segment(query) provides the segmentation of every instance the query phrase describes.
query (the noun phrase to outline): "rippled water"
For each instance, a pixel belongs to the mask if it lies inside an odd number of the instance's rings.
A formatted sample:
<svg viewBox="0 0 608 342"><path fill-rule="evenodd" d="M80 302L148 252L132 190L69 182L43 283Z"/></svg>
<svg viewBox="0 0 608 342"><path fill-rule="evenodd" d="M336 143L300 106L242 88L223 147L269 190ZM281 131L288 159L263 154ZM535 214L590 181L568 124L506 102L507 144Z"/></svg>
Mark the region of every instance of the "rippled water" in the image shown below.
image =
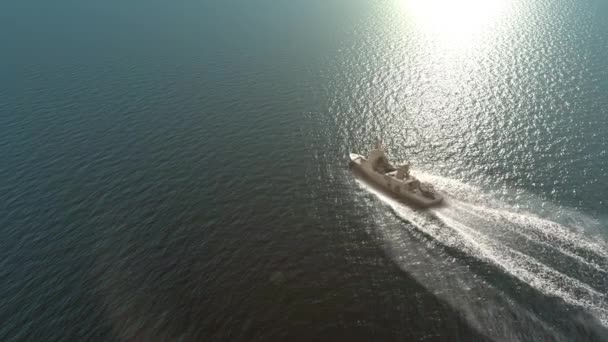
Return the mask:
<svg viewBox="0 0 608 342"><path fill-rule="evenodd" d="M0 6L0 37L4 57L0 67L0 257L0 341L80 340L123 341L258 340L604 340L608 339L608 192L606 139L608 129L608 5L603 1L412 1L202 1L112 1L95 4L64 0L54 3L27 1ZM382 137L393 159L412 161L418 175L445 193L447 205L428 211L412 210L355 177L348 167L348 152L366 152L377 136Z"/></svg>

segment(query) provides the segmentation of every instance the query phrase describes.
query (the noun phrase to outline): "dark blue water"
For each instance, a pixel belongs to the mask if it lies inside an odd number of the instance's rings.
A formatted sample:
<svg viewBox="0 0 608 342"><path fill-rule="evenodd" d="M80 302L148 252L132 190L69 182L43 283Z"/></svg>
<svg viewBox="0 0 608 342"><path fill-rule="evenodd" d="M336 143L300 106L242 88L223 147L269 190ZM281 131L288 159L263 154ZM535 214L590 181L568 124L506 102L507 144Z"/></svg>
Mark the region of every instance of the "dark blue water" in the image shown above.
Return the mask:
<svg viewBox="0 0 608 342"><path fill-rule="evenodd" d="M608 147L608 4L604 1L533 0L389 1L123 1L89 2L64 0L52 2L24 1L0 4L0 341L241 341L295 340L608 341ZM354 177L348 166L348 152L365 152L381 136L394 160L410 159L419 178L430 181L446 195L446 206L428 211L411 210Z"/></svg>

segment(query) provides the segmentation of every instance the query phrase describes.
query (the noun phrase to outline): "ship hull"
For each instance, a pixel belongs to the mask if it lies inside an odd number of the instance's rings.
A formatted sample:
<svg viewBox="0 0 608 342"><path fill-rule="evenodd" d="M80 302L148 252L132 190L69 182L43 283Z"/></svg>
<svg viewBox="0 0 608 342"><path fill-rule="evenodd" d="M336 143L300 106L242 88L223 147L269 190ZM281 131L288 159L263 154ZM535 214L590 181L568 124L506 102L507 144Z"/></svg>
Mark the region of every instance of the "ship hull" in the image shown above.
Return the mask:
<svg viewBox="0 0 608 342"><path fill-rule="evenodd" d="M350 155L351 162L353 169L368 180L372 182L382 190L389 193L394 197L409 205L411 205L422 208L426 208L440 205L444 199L439 194L435 194L435 198L428 198L408 190L407 182L399 180L394 177L376 172L364 156L352 153Z"/></svg>

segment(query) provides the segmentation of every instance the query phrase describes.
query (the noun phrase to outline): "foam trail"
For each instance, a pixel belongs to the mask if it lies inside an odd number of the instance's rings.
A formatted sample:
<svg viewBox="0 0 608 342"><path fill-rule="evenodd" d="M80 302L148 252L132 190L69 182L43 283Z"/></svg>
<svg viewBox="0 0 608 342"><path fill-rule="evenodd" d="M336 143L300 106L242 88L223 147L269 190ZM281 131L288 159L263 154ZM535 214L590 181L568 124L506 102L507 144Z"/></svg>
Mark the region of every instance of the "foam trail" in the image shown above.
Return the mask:
<svg viewBox="0 0 608 342"><path fill-rule="evenodd" d="M437 213L440 218L450 226L460 231L474 244L479 252L477 256L489 260L502 267L508 272L513 275L545 293L561 297L568 303L598 310L604 315L608 313L608 308L594 307L594 303L600 302L605 299L605 295L583 283L559 272L539 262L532 257L516 250L504 247L499 243L477 232L472 228Z"/></svg>
<svg viewBox="0 0 608 342"><path fill-rule="evenodd" d="M572 232L563 225L546 219L541 218L529 213L525 214L505 210L489 208L467 203L452 199L450 203L452 207L456 207L470 212L500 220L509 221L517 224L528 229L532 229L539 233L538 237L542 237L562 243L564 247L572 247L594 252L604 257L608 257L608 246L600 241L590 241L588 238Z"/></svg>
<svg viewBox="0 0 608 342"><path fill-rule="evenodd" d="M595 254L604 259L608 259L608 243L600 237L591 238L583 234L587 229L582 224L570 226L544 218L532 213L519 210L503 202L496 200L477 188L452 179L420 172L415 175L422 180L436 184L439 189L446 190L449 207L458 212L466 218L474 213L487 220L492 220L496 223L507 224L508 229L515 229L524 234L533 234L534 238L541 239L555 243L559 243L561 247ZM578 216L581 222L593 222L593 220L571 210L568 216Z"/></svg>
<svg viewBox="0 0 608 342"><path fill-rule="evenodd" d="M374 188L358 180L359 185L375 195L392 208L395 214L408 220L417 230L409 231L397 226L378 226L378 230L388 244L388 252L399 266L416 279L432 293L444 300L461 313L471 326L498 340L522 341L529 340L530 336L517 336L518 329L513 322L528 322L536 327L535 332L539 340L547 339L557 341L569 341L563 335L555 331L533 312L495 290L482 279L469 270L469 266L454 258L447 258L440 249L435 248L435 241L452 246L456 246L474 255L475 251L470 244L466 244L466 236L452 229L447 229L441 226L441 222L431 216L402 205ZM418 235L418 230L434 239L418 239L410 240L412 236L408 232ZM515 319L511 321L504 319L505 310Z"/></svg>
<svg viewBox="0 0 608 342"><path fill-rule="evenodd" d="M562 253L601 272L608 273L608 247L604 247L601 242L595 241L590 241L580 235L575 234L555 222L525 214L489 208L484 208L479 206L452 200L450 206L461 212L466 212L470 215L475 215L478 219L493 220L498 224L503 223L503 227L523 237L552 249L558 250ZM603 263L588 259L590 254L596 255L596 259L603 260ZM442 210L441 213L446 213L448 210Z"/></svg>
<svg viewBox="0 0 608 342"><path fill-rule="evenodd" d="M390 206L397 215L410 222L420 230L440 243L457 249L479 259L488 261L498 266L512 276L524 282L544 294L561 298L566 302L586 309L601 321L604 325L608 325L608 284L604 281L608 267L608 243L600 239L593 240L585 234L585 227L572 227L529 213L517 209L492 197L473 186L448 178L417 172L416 176L423 180L431 182L439 189L446 190L446 206L430 210L426 213L413 210L361 182L360 184ZM522 239L533 245L540 245L559 252L579 265L588 267L593 273L577 274L575 266L573 271L558 270L551 264L542 261L539 257L547 257L546 251L533 252L520 247ZM556 260L557 265L563 261Z"/></svg>

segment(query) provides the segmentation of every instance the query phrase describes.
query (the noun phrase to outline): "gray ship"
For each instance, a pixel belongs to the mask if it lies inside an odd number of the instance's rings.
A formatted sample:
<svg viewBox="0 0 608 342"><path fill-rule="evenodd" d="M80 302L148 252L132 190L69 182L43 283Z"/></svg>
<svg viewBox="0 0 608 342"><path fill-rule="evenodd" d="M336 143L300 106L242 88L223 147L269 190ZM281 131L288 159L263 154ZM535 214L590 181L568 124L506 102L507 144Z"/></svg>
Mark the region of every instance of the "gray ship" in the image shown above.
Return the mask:
<svg viewBox="0 0 608 342"><path fill-rule="evenodd" d="M354 153L350 153L350 158L354 168L362 173L368 178L380 187L407 203L420 207L425 208L438 205L443 201L443 197L437 192L431 184L422 182L410 174L410 165L406 163L397 167L392 166L379 143L370 153L367 158L361 155Z"/></svg>

